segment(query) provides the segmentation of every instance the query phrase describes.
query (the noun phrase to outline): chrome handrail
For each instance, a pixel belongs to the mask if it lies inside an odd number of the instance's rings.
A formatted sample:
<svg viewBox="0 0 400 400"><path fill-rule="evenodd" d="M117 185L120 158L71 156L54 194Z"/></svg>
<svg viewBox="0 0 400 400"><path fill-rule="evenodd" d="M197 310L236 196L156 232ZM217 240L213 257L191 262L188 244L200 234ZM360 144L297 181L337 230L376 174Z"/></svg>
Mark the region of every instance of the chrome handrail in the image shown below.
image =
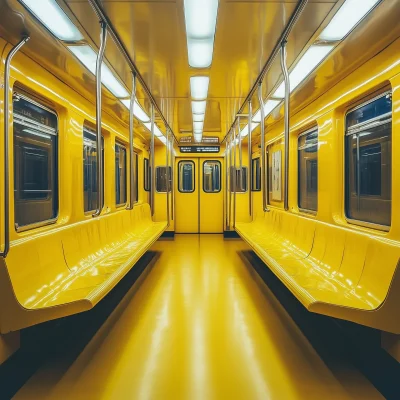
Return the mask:
<svg viewBox="0 0 400 400"><path fill-rule="evenodd" d="M286 61L287 55L286 48L287 42L286 40L282 42L281 49L281 65L282 71L284 78L285 87L284 110L284 125L285 157L284 186L284 208L286 211L289 209L288 202L289 168L289 157L290 125L289 117L290 107L290 82L289 75Z"/></svg>
<svg viewBox="0 0 400 400"><path fill-rule="evenodd" d="M250 101L258 86L270 69L272 65L280 51L281 47L283 41L286 41L293 28L305 9L308 2L308 0L299 0L294 11L291 16L289 21L275 45L262 70L255 81L251 89L243 103L240 108L238 112L239 114L243 112L247 102ZM231 129L230 127L227 133L221 143L223 143L227 138ZM232 123L231 127L235 126L236 118Z"/></svg>
<svg viewBox="0 0 400 400"><path fill-rule="evenodd" d="M175 205L174 198L175 200L174 193L174 186L175 188L174 182L175 176L174 172L175 164L174 145L174 140L173 133L171 132L172 134L170 142L171 160L171 210L171 219L173 222L175 213L174 209Z"/></svg>
<svg viewBox="0 0 400 400"><path fill-rule="evenodd" d="M104 163L102 147L101 119L102 103L102 93L101 70L107 38L107 26L104 21L100 21L101 28L100 39L100 46L96 61L96 72L95 76L96 82L96 143L97 149L96 154L97 172L96 170L97 178L97 207L92 216L95 217L99 216L104 204L104 184L103 163Z"/></svg>
<svg viewBox="0 0 400 400"><path fill-rule="evenodd" d="M252 104L250 99L248 107L248 161L249 159L248 166L249 164L248 172L248 176L249 196L249 214L251 218L253 213L252 210Z"/></svg>
<svg viewBox="0 0 400 400"><path fill-rule="evenodd" d="M243 166L242 147L242 141L240 127L240 116L238 116L238 120L237 124L238 130L238 137L239 155L239 159L240 177L240 191L244 190L243 189Z"/></svg>
<svg viewBox="0 0 400 400"><path fill-rule="evenodd" d="M0 254L5 259L10 249L9 224L9 126L10 128L9 113L10 106L9 98L10 84L9 80L10 76L10 67L13 57L30 38L29 36L21 39L18 44L14 46L8 54L5 61L4 80L4 110L3 114L4 116L4 250Z"/></svg>
<svg viewBox="0 0 400 400"><path fill-rule="evenodd" d="M225 228L228 229L229 224L228 203L229 191L228 193L229 174L228 161L229 151L229 146L228 139L225 143L225 194Z"/></svg>
<svg viewBox="0 0 400 400"><path fill-rule="evenodd" d="M150 147L151 161L151 171L150 175L151 181L150 202L151 210L151 216L154 216L154 211L155 213L154 207L155 185L155 156L154 152L155 140L154 128L155 120L155 115L154 106L152 103L151 108L151 143Z"/></svg>
<svg viewBox="0 0 400 400"><path fill-rule="evenodd" d="M126 209L132 210L134 206L134 202L136 198L136 191L135 178L137 171L134 175L134 170L136 170L134 163L134 106L136 95L136 73L132 71L132 91L130 100L129 117L129 143L130 165L130 201L129 205Z"/></svg>
<svg viewBox="0 0 400 400"><path fill-rule="evenodd" d="M261 140L261 180L262 198L263 212L269 212L268 203L267 192L268 188L267 181L266 167L265 146L265 116L263 100L262 93L262 81L259 83L258 98L260 106L260 117L261 121L260 124L261 134L260 132Z"/></svg>

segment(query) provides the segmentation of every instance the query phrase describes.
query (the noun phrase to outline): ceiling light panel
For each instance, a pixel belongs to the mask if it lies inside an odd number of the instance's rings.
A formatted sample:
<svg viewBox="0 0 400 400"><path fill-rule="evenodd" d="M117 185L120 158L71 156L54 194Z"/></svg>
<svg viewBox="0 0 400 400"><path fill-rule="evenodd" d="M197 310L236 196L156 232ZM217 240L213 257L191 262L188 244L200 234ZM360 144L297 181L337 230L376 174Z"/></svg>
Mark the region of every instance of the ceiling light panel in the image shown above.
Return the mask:
<svg viewBox="0 0 400 400"><path fill-rule="evenodd" d="M193 117L193 122L203 122L205 117L205 115L203 114L193 114L192 119Z"/></svg>
<svg viewBox="0 0 400 400"><path fill-rule="evenodd" d="M203 114L204 116L206 109L206 101L192 101L192 113L195 114Z"/></svg>
<svg viewBox="0 0 400 400"><path fill-rule="evenodd" d="M278 105L281 101L279 100L273 100L269 99L264 105L264 114L266 118ZM254 116L252 120L254 122L261 122L261 113L259 109Z"/></svg>
<svg viewBox="0 0 400 400"><path fill-rule="evenodd" d="M304 54L300 60L293 69L289 76L290 76L290 89L292 93L296 88L327 56L331 52L334 47L333 45L312 45ZM283 81L278 88L271 97L284 98L285 94L285 86Z"/></svg>
<svg viewBox="0 0 400 400"><path fill-rule="evenodd" d="M193 100L204 100L207 98L209 83L209 77L207 76L195 76L190 78L190 80L191 96Z"/></svg>
<svg viewBox="0 0 400 400"><path fill-rule="evenodd" d="M202 122L193 122L193 129L196 130L203 130L204 125L204 121L200 121Z"/></svg>
<svg viewBox="0 0 400 400"><path fill-rule="evenodd" d="M327 26L322 32L318 39L332 41L342 40L371 10L380 0L346 0Z"/></svg>
<svg viewBox="0 0 400 400"><path fill-rule="evenodd" d="M134 116L140 120L142 122L150 122L150 118L149 117L141 107L140 105L137 101L137 99L136 98L134 105ZM128 99L123 99L125 100L121 100L121 101L125 106L128 109L130 109L130 100Z"/></svg>
<svg viewBox="0 0 400 400"><path fill-rule="evenodd" d="M198 68L206 68L211 65L213 52L215 31L218 8L218 0L184 0L184 9L187 40L189 64L191 67Z"/></svg>
<svg viewBox="0 0 400 400"><path fill-rule="evenodd" d="M76 41L83 40L83 36L75 25L71 21L55 0L20 0L42 23L47 29L59 39L65 41Z"/></svg>
<svg viewBox="0 0 400 400"><path fill-rule="evenodd" d="M101 80L102 82L112 94L118 98L128 97L129 93L116 77L114 75L105 63L103 61L101 71ZM79 60L92 74L95 74L96 66L97 55L91 47L87 45L81 46L67 46L68 48Z"/></svg>
<svg viewBox="0 0 400 400"><path fill-rule="evenodd" d="M197 142L201 142L202 140L202 136L201 132L200 134L196 134L195 132L194 137L195 141Z"/></svg>

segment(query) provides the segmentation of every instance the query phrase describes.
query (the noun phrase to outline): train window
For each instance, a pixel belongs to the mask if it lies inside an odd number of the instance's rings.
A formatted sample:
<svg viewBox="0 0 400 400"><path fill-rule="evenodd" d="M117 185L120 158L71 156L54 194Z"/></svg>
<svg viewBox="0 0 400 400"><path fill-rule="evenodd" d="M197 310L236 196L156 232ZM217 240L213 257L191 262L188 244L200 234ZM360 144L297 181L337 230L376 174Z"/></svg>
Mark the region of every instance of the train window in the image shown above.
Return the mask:
<svg viewBox="0 0 400 400"><path fill-rule="evenodd" d="M385 226L391 226L391 191L392 139L392 100L389 92L350 111L346 117L346 195L345 204L347 217L353 220Z"/></svg>
<svg viewBox="0 0 400 400"><path fill-rule="evenodd" d="M238 193L243 193L247 191L247 167L242 167L242 170L238 167L236 167L236 174L235 171L235 167L231 165L230 170L230 191L232 192L236 191ZM236 177L235 182L234 180L234 176Z"/></svg>
<svg viewBox="0 0 400 400"><path fill-rule="evenodd" d="M119 206L125 204L127 200L127 168L126 155L127 153L126 148L123 144L115 143L115 181L116 201L116 205Z"/></svg>
<svg viewBox="0 0 400 400"><path fill-rule="evenodd" d="M58 152L57 123L57 118L56 114L37 103L19 94L14 94L13 103L14 169L15 228L56 220L58 212L58 169L57 156Z"/></svg>
<svg viewBox="0 0 400 400"><path fill-rule="evenodd" d="M83 126L83 162L84 184L84 212L89 212L97 209L97 169L96 150L97 146L96 139L96 132L86 126ZM104 137L102 137L102 143L103 161L104 159ZM104 173L104 166L105 162L103 162L103 175Z"/></svg>
<svg viewBox="0 0 400 400"><path fill-rule="evenodd" d="M144 190L146 191L150 191L151 187L151 176L149 159L148 158L144 158Z"/></svg>
<svg viewBox="0 0 400 400"><path fill-rule="evenodd" d="M180 161L178 164L178 190L183 193L191 193L195 191L195 164L191 161Z"/></svg>
<svg viewBox="0 0 400 400"><path fill-rule="evenodd" d="M282 202L282 172L283 142L279 140L267 146L266 153L266 157L268 168L267 172L268 194L268 204L272 204L272 202Z"/></svg>
<svg viewBox="0 0 400 400"><path fill-rule="evenodd" d="M134 153L134 184L136 188L135 193L135 198L133 199L133 203L137 203L139 199L139 186L138 179L139 161L139 156L135 151Z"/></svg>
<svg viewBox="0 0 400 400"><path fill-rule="evenodd" d="M209 160L211 161L204 161L203 166L203 191L207 193L217 193L221 191L221 163L218 161Z"/></svg>
<svg viewBox="0 0 400 400"><path fill-rule="evenodd" d="M301 210L317 212L318 203L318 132L317 128L314 128L301 134L298 139L298 205Z"/></svg>
<svg viewBox="0 0 400 400"><path fill-rule="evenodd" d="M261 189L261 168L260 159L259 157L252 160L252 175L251 190L254 191L260 191Z"/></svg>
<svg viewBox="0 0 400 400"><path fill-rule="evenodd" d="M171 167L168 167L168 171L166 166L158 166L160 167L156 167L156 191L160 193L163 193L167 192L167 173L169 170L169 185L168 190L170 193L171 189L171 183L172 171Z"/></svg>

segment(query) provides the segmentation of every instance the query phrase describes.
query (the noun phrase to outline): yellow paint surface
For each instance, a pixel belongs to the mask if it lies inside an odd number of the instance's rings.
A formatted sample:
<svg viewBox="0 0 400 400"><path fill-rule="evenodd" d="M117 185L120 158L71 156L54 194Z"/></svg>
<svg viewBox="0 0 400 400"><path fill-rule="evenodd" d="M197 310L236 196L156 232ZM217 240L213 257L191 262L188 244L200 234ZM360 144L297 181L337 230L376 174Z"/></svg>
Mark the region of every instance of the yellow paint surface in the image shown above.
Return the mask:
<svg viewBox="0 0 400 400"><path fill-rule="evenodd" d="M51 361L35 374L17 395L16 399L277 399L377 399L382 398L371 385L350 365L336 365L332 370L322 361L313 348L255 272L247 267L240 258L238 252L248 248L239 240L225 241L218 235L177 235L174 241L158 241L152 249L162 252L161 256L145 277L135 285L76 360L71 362L62 358Z"/></svg>

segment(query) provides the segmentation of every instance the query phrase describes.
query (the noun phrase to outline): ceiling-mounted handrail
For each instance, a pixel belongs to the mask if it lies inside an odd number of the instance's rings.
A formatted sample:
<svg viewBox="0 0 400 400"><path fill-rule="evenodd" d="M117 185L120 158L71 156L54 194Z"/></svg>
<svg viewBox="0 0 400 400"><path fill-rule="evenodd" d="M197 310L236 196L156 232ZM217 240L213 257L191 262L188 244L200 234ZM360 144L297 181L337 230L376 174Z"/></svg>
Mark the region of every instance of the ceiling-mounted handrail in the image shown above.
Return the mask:
<svg viewBox="0 0 400 400"><path fill-rule="evenodd" d="M289 132L290 128L289 124L290 122L289 118L290 106L290 82L286 59L287 57L286 47L287 41L283 41L281 48L281 65L282 71L284 78L285 89L284 108L284 144L285 148L284 150L285 154L284 183L284 208L286 211L289 209L288 202L289 168L289 150L290 136Z"/></svg>
<svg viewBox="0 0 400 400"><path fill-rule="evenodd" d="M144 90L149 99L152 104L165 125L166 129L170 129L175 141L178 145L178 142L171 128L150 91L145 81L129 54L119 35L118 35L111 22L111 21L105 12L102 5L100 4L98 0L87 0L90 4L99 18L101 20L106 22L108 27L108 31L113 40L121 52L129 66L130 69L136 73L137 79Z"/></svg>
<svg viewBox="0 0 400 400"><path fill-rule="evenodd" d="M97 206L95 212L91 215L95 217L99 216L104 204L104 174L103 163L104 163L102 147L102 93L101 70L107 39L107 25L104 21L100 21L101 30L100 35L100 48L97 56L96 63L95 80L96 78L96 144L97 148L96 155L97 172L96 170L97 182Z"/></svg>
<svg viewBox="0 0 400 400"><path fill-rule="evenodd" d="M8 54L5 62L4 79L4 109L3 113L4 117L4 250L0 254L5 259L10 249L9 226L9 126L10 128L9 113L10 106L9 98L10 84L9 80L10 76L10 67L13 57L30 38L29 36L23 38L12 48Z"/></svg>
<svg viewBox="0 0 400 400"><path fill-rule="evenodd" d="M132 75L132 91L130 100L129 117L129 143L130 165L130 200L129 205L126 209L132 210L134 206L134 202L137 196L136 191L135 177L134 170L136 170L134 153L134 106L136 95L136 74L133 70Z"/></svg>
<svg viewBox="0 0 400 400"><path fill-rule="evenodd" d="M261 133L260 132L261 140L261 182L262 198L263 212L269 212L270 210L268 207L268 197L267 193L269 186L266 180L268 175L266 172L267 165L266 167L265 144L265 130L264 132L265 124L264 126L265 120L265 115L262 93L262 81L259 83L258 98L260 106L260 113L261 121L260 125Z"/></svg>
<svg viewBox="0 0 400 400"><path fill-rule="evenodd" d="M300 0L297 5L290 19L283 32L279 38L269 57L264 66L253 85L249 93L239 109L238 114L242 113L247 103L251 100L253 95L257 89L260 82L268 72L281 49L282 42L287 41L288 37L292 30L295 24L298 20L305 8L309 0ZM226 139L231 129L229 129L222 142L223 143ZM235 125L236 121L236 117L231 126L231 128Z"/></svg>

